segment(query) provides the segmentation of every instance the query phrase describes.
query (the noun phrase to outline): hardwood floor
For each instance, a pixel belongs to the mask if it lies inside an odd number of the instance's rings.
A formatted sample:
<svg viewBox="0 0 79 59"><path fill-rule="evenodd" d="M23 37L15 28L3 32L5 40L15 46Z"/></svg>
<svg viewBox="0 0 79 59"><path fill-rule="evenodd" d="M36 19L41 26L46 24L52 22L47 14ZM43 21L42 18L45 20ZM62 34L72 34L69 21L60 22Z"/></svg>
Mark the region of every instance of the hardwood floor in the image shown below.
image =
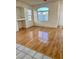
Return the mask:
<svg viewBox="0 0 79 59"><path fill-rule="evenodd" d="M16 43L20 44L26 47L30 48L34 50L42 53L46 55L55 59L63 59L63 29L57 28L58 29L53 28L49 28L37 27L32 27L28 29L22 29L18 32L16 34Z"/></svg>

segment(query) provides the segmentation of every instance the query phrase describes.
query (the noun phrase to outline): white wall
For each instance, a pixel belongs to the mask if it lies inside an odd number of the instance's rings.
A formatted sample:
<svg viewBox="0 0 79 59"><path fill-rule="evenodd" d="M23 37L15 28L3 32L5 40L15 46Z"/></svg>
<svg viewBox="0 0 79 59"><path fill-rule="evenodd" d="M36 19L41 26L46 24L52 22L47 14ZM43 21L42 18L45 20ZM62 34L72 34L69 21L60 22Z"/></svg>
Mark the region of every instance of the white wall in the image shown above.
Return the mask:
<svg viewBox="0 0 79 59"><path fill-rule="evenodd" d="M59 1L59 23L58 24L59 26L63 26L63 1L61 1L63 0Z"/></svg>
<svg viewBox="0 0 79 59"><path fill-rule="evenodd" d="M16 14L17 20L20 16L20 9L18 8L16 8Z"/></svg>
<svg viewBox="0 0 79 59"><path fill-rule="evenodd" d="M27 10L32 8L30 7L32 6L25 4L25 3L20 1L16 1L16 7L20 7L24 8L24 16L25 18L26 28L33 26L33 21L28 22L26 17L27 15ZM16 12L17 12L17 11L16 10ZM20 13L19 12L19 14L20 14ZM22 13L21 12L21 14L22 14Z"/></svg>
<svg viewBox="0 0 79 59"><path fill-rule="evenodd" d="M38 26L51 27L55 27L55 29L58 25L58 1L53 2L49 3L48 4L49 12L48 21L46 22L42 22L38 21L36 16L38 15L36 13L38 12L34 11L35 18L34 16L35 25Z"/></svg>
<svg viewBox="0 0 79 59"><path fill-rule="evenodd" d="M16 7L22 7L29 8L30 6L29 5L25 3L20 1L16 1Z"/></svg>
<svg viewBox="0 0 79 59"><path fill-rule="evenodd" d="M16 11L17 19L23 17L24 17L24 8L22 7L16 7Z"/></svg>
<svg viewBox="0 0 79 59"><path fill-rule="evenodd" d="M19 31L18 24L17 20L16 23L16 31Z"/></svg>
<svg viewBox="0 0 79 59"><path fill-rule="evenodd" d="M49 3L49 7L48 5L49 9L49 23L51 27L57 27L58 25L58 1L56 1L52 3Z"/></svg>

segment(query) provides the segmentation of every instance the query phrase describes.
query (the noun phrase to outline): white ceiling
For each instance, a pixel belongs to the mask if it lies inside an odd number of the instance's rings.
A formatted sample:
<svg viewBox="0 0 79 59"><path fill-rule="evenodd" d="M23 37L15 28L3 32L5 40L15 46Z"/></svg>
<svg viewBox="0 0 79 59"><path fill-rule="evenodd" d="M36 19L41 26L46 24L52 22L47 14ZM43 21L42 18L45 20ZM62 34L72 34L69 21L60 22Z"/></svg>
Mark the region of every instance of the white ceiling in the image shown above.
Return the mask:
<svg viewBox="0 0 79 59"><path fill-rule="evenodd" d="M30 5L33 5L45 3L56 1L58 0L47 0L47 2L46 2L43 0L18 0L16 1L21 1L26 3Z"/></svg>

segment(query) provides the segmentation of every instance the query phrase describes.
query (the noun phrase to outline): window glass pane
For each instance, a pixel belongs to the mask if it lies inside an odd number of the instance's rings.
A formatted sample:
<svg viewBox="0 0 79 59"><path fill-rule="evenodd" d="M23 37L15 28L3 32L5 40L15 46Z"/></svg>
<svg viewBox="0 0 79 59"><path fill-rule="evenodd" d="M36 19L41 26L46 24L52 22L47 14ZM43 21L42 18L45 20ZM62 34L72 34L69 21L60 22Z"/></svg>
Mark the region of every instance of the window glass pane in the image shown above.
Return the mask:
<svg viewBox="0 0 79 59"><path fill-rule="evenodd" d="M28 14L27 15L27 20L30 21L32 20L32 10L28 9L30 10L27 10Z"/></svg>
<svg viewBox="0 0 79 59"><path fill-rule="evenodd" d="M46 7L41 7L43 8L39 8L38 11L48 11L48 8Z"/></svg>
<svg viewBox="0 0 79 59"><path fill-rule="evenodd" d="M38 12L38 20L41 21L48 21L48 12Z"/></svg>
<svg viewBox="0 0 79 59"><path fill-rule="evenodd" d="M32 11L30 10L28 10L28 15L32 15Z"/></svg>
<svg viewBox="0 0 79 59"><path fill-rule="evenodd" d="M30 15L29 17L28 15L28 21L31 21L32 20Z"/></svg>

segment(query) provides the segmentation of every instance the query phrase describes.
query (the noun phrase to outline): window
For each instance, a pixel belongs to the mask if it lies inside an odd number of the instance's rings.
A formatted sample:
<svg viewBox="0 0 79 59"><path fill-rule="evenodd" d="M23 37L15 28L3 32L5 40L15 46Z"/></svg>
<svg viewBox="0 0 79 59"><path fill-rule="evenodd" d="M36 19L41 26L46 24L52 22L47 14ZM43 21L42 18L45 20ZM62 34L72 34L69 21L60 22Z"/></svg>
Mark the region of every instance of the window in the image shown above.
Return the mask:
<svg viewBox="0 0 79 59"><path fill-rule="evenodd" d="M48 21L48 8L46 7L41 7L43 8L38 8L37 11L38 20L41 21Z"/></svg>
<svg viewBox="0 0 79 59"><path fill-rule="evenodd" d="M27 17L28 21L31 21L32 19L32 11L31 10L27 10L27 14L28 12Z"/></svg>

